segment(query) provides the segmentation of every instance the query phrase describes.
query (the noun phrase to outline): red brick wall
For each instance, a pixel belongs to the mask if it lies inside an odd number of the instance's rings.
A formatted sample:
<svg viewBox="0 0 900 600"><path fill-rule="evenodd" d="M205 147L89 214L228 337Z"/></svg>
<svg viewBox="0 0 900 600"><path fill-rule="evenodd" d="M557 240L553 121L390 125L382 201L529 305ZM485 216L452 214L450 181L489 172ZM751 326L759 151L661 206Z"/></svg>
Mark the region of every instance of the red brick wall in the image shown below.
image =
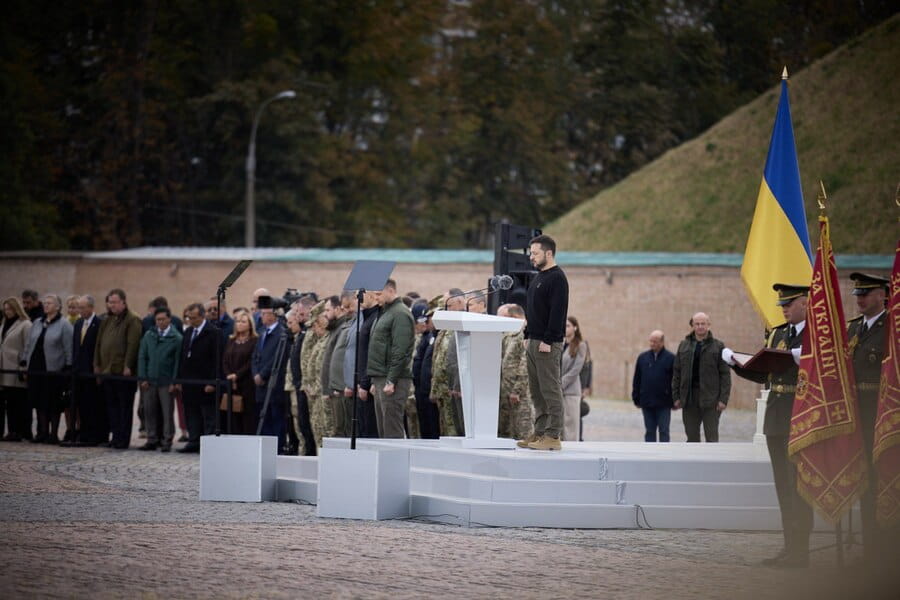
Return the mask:
<svg viewBox="0 0 900 600"><path fill-rule="evenodd" d="M570 314L578 317L594 358L594 394L605 398L629 398L635 356L646 348L649 331L661 328L666 334L668 348L674 351L680 339L689 332L688 319L698 310L710 314L713 334L735 350L754 351L762 345L762 325L746 297L736 267L564 267L570 280ZM158 295L166 296L177 314L189 303L209 298L234 265L230 262L209 261L105 260L72 258L1 258L0 263L0 295L18 295L26 286L44 293L89 293L96 297L100 305L108 289L119 286L126 291L130 307L143 317L148 301ZM227 294L228 309L241 305L249 306L253 290L263 286L280 296L288 286L325 294L338 293L350 270L350 263L284 263L256 261ZM473 289L485 286L492 266L484 264L427 265L399 263L393 275L401 292L415 290L427 298L444 292L449 287ZM732 406L751 408L760 387L733 376ZM857 315L846 272L841 272L847 318Z"/></svg>

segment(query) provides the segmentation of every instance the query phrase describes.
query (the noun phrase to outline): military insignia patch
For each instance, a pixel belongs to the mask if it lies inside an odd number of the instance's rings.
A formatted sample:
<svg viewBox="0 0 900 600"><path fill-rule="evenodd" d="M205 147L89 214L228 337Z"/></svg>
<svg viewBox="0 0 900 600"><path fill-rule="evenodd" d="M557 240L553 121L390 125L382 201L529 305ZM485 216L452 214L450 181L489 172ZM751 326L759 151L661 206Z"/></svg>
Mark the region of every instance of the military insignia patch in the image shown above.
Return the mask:
<svg viewBox="0 0 900 600"><path fill-rule="evenodd" d="M859 342L859 339L857 335L855 335L849 340L848 347L848 352L852 355L855 349Z"/></svg>

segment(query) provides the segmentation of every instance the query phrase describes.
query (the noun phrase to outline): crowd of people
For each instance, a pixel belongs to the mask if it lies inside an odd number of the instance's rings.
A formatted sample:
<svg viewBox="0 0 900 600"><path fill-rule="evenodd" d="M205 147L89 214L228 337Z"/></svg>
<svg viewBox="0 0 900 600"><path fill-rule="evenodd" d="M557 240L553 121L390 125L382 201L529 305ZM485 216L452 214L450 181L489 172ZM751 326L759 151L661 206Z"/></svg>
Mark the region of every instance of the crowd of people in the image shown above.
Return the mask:
<svg viewBox="0 0 900 600"><path fill-rule="evenodd" d="M455 287L428 301L415 292L399 295L396 282L389 279L382 290L364 292L360 307L355 291L321 297L313 292L275 299L266 288L255 290L249 306L229 310L215 298L189 304L176 316L163 296L152 299L143 318L130 309L124 289L112 289L105 298L105 311L100 311L91 295L61 297L28 290L3 300L2 339L0 362L0 417L6 430L3 440L127 449L131 442L136 403L142 450L169 452L178 441L181 453L199 452L200 436L217 433L277 435L280 453L315 455L325 437L350 437L355 408L358 437L429 438L465 435L455 337L451 331L436 329L431 317L436 310L487 312L487 298L483 292L466 293ZM517 304L500 305L497 315L522 320L523 329L503 336L498 436L533 442L536 418L529 381L525 337L526 311ZM564 399L561 440L579 440L591 375L590 353L575 317L569 315L558 361ZM66 425L64 437L59 438L62 417Z"/></svg>

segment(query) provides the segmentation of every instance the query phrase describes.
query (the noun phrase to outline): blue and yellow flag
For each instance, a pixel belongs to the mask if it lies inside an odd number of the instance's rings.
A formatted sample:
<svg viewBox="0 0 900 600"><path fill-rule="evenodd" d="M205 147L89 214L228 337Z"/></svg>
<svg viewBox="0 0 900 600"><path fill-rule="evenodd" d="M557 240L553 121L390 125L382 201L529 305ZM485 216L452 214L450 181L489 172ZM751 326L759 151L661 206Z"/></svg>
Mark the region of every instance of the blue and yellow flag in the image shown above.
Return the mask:
<svg viewBox="0 0 900 600"><path fill-rule="evenodd" d="M752 302L769 329L785 321L780 308L776 305L777 294L772 287L775 283L794 285L809 285L812 276L811 251L801 187L799 169L792 125L787 85L787 70L785 69L781 86L781 94L762 180L741 270L741 278Z"/></svg>

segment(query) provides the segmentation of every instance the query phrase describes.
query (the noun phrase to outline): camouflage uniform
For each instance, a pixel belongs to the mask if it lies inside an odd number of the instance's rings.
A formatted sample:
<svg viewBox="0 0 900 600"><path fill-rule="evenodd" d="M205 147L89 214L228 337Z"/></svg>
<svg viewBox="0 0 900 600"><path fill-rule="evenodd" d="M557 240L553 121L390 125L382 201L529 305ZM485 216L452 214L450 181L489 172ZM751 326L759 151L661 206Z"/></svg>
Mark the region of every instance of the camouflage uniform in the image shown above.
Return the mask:
<svg viewBox="0 0 900 600"><path fill-rule="evenodd" d="M421 434L419 424L418 413L416 405L415 388L411 386L410 392L405 405L405 411L407 427L407 437L410 439L421 439ZM411 364L414 357L416 348L417 348L422 337L422 333L416 333L413 345L413 352L410 358Z"/></svg>
<svg viewBox="0 0 900 600"><path fill-rule="evenodd" d="M310 357L310 382L307 394L310 402L310 417L312 430L318 447L322 447L322 441L333 428L333 417L331 404L321 388L321 375L325 353L331 334L329 330L317 340Z"/></svg>
<svg viewBox="0 0 900 600"><path fill-rule="evenodd" d="M516 439L527 439L534 433L533 409L529 393L527 366L524 342L524 333L520 331L513 333L508 333L503 336L501 344L501 374L498 437L506 437ZM520 402L514 403L510 402L509 398L510 394L517 394Z"/></svg>
<svg viewBox="0 0 900 600"><path fill-rule="evenodd" d="M442 436L464 436L464 426L461 414L457 413L456 404L450 394L451 390L458 389L458 373L453 367L457 360L449 355L455 352L455 347L453 331L447 330L440 330L437 335L434 346L433 357L431 398L437 399L440 407L440 427Z"/></svg>

